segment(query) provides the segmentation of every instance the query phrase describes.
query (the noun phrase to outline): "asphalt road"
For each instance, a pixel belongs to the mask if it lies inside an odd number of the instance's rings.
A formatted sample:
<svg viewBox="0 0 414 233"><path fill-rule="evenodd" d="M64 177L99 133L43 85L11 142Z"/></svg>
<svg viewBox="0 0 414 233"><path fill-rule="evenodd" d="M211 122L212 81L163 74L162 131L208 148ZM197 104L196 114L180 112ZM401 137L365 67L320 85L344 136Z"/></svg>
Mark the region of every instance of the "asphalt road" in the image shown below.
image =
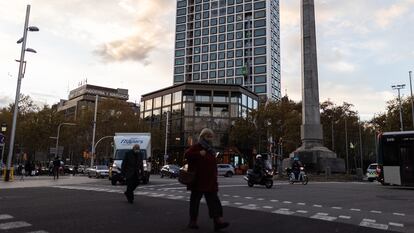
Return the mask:
<svg viewBox="0 0 414 233"><path fill-rule="evenodd" d="M305 186L299 184L289 185L285 182L277 183L271 190L260 187L249 188L240 176L230 178L220 178L220 197L224 207L225 219L231 222L231 227L226 232L311 232L383 232L387 231L414 232L414 204L413 190L391 188L369 183L310 183ZM208 219L206 206L202 205L200 212L200 227L199 231L186 229L188 218L188 201L189 193L175 179L161 179L152 176L150 185L140 186L136 191L136 202L132 205L126 202L123 195L125 186L111 186L109 181L92 179L87 184L55 185L47 187L29 188L0 189L0 232L129 232L133 231L153 233L176 232L213 232L212 222ZM11 226L22 226L7 230Z"/></svg>

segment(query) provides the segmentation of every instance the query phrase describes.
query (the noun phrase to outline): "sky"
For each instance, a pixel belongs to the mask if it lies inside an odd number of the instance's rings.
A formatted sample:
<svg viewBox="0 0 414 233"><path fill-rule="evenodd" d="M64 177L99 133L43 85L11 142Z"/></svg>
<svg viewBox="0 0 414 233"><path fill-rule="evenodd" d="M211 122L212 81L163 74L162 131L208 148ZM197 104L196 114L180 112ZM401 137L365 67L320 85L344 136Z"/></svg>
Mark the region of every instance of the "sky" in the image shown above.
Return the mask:
<svg viewBox="0 0 414 233"><path fill-rule="evenodd" d="M15 43L22 36L27 3L31 5L30 24L39 28L40 32L29 32L26 46L36 50L38 54L26 53L27 66L25 76L22 82L21 94L29 95L39 104L55 104L61 99L68 99L69 90L79 87L80 82L108 87L129 89L130 101L139 103L140 95L173 85L173 60L175 25L175 0L0 0L0 107L14 102L17 81L18 63L14 60L20 58L21 46ZM408 84L401 94L406 97L410 94L408 70L414 70L414 0L315 0L320 101L330 100L339 105L345 102L354 104L354 109L360 113L362 119L368 120L375 115L385 111L386 102L396 97L396 91L391 89L391 85L400 84ZM282 95L286 94L295 101L301 101L300 14L300 0L280 0Z"/></svg>

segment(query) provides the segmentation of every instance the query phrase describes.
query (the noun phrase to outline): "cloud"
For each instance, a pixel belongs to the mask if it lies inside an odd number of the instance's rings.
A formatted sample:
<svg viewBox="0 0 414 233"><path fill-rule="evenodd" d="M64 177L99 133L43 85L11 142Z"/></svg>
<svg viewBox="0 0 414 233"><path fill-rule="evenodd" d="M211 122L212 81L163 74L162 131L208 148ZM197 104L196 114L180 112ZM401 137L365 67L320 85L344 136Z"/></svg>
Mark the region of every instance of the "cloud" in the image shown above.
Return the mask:
<svg viewBox="0 0 414 233"><path fill-rule="evenodd" d="M128 12L135 15L136 19L131 30L134 34L123 38L107 42L98 46L94 53L102 58L103 62L130 61L137 61L146 65L150 64L149 54L158 48L162 48L165 41L172 42L173 34L167 30L162 26L168 24L164 17L165 16L170 14L174 8L173 1L165 0L138 0L134 1L128 0L119 1L119 5Z"/></svg>
<svg viewBox="0 0 414 233"><path fill-rule="evenodd" d="M406 13L408 12L410 7L413 3L413 1L407 0L398 3L382 9L378 10L376 14L376 22L379 26L383 28L387 28L389 26L397 19L401 17Z"/></svg>
<svg viewBox="0 0 414 233"><path fill-rule="evenodd" d="M4 107L10 105L8 104L14 103L14 100L12 99L8 96L0 96L0 107Z"/></svg>
<svg viewBox="0 0 414 233"><path fill-rule="evenodd" d="M121 61L125 61L129 60L142 62L143 64L147 65L151 62L148 59L149 53L156 48L156 44L152 41L141 37L138 35L121 40L113 41L102 45L93 52L102 58L104 62Z"/></svg>

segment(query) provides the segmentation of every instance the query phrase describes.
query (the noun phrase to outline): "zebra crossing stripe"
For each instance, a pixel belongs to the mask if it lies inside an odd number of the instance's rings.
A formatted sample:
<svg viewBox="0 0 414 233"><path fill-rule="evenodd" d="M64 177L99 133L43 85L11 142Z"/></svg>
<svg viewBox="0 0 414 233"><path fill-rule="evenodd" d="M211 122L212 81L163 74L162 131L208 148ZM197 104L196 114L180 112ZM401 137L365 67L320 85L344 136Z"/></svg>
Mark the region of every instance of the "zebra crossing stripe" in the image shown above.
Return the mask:
<svg viewBox="0 0 414 233"><path fill-rule="evenodd" d="M15 221L17 222L12 222L4 223L0 224L0 230L8 230L18 228L27 227L32 225L26 222L20 221Z"/></svg>
<svg viewBox="0 0 414 233"><path fill-rule="evenodd" d="M47 233L49 232L42 230L38 230L40 231L32 231L27 233Z"/></svg>
<svg viewBox="0 0 414 233"><path fill-rule="evenodd" d="M3 214L1 215L0 216L0 220L5 220L13 218L13 216L7 214Z"/></svg>
<svg viewBox="0 0 414 233"><path fill-rule="evenodd" d="M373 228L378 229L384 230L388 230L388 227L390 227L386 224L380 224L373 222L367 221L363 221L367 219L363 219L359 225L360 226Z"/></svg>
<svg viewBox="0 0 414 233"><path fill-rule="evenodd" d="M399 227L404 227L404 224L399 223L389 222L389 225Z"/></svg>

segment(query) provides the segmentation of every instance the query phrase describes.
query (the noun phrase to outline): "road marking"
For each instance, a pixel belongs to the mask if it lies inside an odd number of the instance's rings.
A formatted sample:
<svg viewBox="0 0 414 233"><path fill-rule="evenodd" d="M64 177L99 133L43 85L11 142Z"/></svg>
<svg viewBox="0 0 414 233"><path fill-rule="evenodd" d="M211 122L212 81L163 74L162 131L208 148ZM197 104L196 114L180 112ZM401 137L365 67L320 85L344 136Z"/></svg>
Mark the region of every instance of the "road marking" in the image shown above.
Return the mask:
<svg viewBox="0 0 414 233"><path fill-rule="evenodd" d="M376 229L387 230L389 226L386 224L380 224L373 222L367 221L363 221L367 219L363 219L359 225L360 226L374 228Z"/></svg>
<svg viewBox="0 0 414 233"><path fill-rule="evenodd" d="M26 222L21 221L17 221L15 222L11 222L0 224L0 229L2 230L6 230L18 228L31 226L32 225Z"/></svg>
<svg viewBox="0 0 414 233"><path fill-rule="evenodd" d="M252 197L245 197L245 199L252 199Z"/></svg>
<svg viewBox="0 0 414 233"><path fill-rule="evenodd" d="M302 205L303 206L307 204L305 203L297 203L297 205Z"/></svg>
<svg viewBox="0 0 414 233"><path fill-rule="evenodd" d="M399 223L389 222L389 225L399 227L404 227L404 224Z"/></svg>
<svg viewBox="0 0 414 233"><path fill-rule="evenodd" d="M274 211L271 212L277 214L289 215L293 215L295 212L289 210L289 209L282 208Z"/></svg>
<svg viewBox="0 0 414 233"><path fill-rule="evenodd" d="M241 196L236 195L232 196L235 198L239 198Z"/></svg>
<svg viewBox="0 0 414 233"><path fill-rule="evenodd" d="M325 213L319 213L317 214L312 216L309 218L322 220L329 221L333 221L337 219L337 217L333 217L331 216L325 215ZM324 215L321 215L319 214L323 214Z"/></svg>
<svg viewBox="0 0 414 233"><path fill-rule="evenodd" d="M225 197L229 197L231 195L225 194L222 195Z"/></svg>
<svg viewBox="0 0 414 233"><path fill-rule="evenodd" d="M338 209L339 210L343 208L341 207L332 207L332 209Z"/></svg>
<svg viewBox="0 0 414 233"><path fill-rule="evenodd" d="M318 205L314 204L313 207L321 208L322 206L323 205Z"/></svg>
<svg viewBox="0 0 414 233"><path fill-rule="evenodd" d="M316 215L326 216L330 215L327 213L317 213Z"/></svg>
<svg viewBox="0 0 414 233"><path fill-rule="evenodd" d="M283 201L283 203L287 204L291 204L293 202L287 201Z"/></svg>
<svg viewBox="0 0 414 233"><path fill-rule="evenodd" d="M278 202L279 200L272 199L271 202Z"/></svg>
<svg viewBox="0 0 414 233"><path fill-rule="evenodd" d="M174 196L168 196L167 198L169 199L176 200L184 198L184 196L176 196L172 195Z"/></svg>
<svg viewBox="0 0 414 233"><path fill-rule="evenodd" d="M405 214L403 213L393 213L393 215L401 216L405 216Z"/></svg>
<svg viewBox="0 0 414 233"><path fill-rule="evenodd" d="M374 223L377 221L373 219L364 219L361 221L364 221Z"/></svg>
<svg viewBox="0 0 414 233"><path fill-rule="evenodd" d="M139 195L147 195L148 193L149 192L135 191L134 194Z"/></svg>
<svg viewBox="0 0 414 233"><path fill-rule="evenodd" d="M165 194L152 194L148 196L152 197L163 197L167 195Z"/></svg>
<svg viewBox="0 0 414 233"><path fill-rule="evenodd" d="M229 201L221 201L221 205L224 206L225 206L229 205Z"/></svg>
<svg viewBox="0 0 414 233"><path fill-rule="evenodd" d="M272 209L274 207L270 206L264 206L261 208L268 209Z"/></svg>
<svg viewBox="0 0 414 233"><path fill-rule="evenodd" d="M373 210L369 211L372 213L381 214L383 212L381 211Z"/></svg>
<svg viewBox="0 0 414 233"><path fill-rule="evenodd" d="M255 206L250 205L247 205L243 206L239 206L239 208L251 210L255 210L258 208Z"/></svg>
<svg viewBox="0 0 414 233"><path fill-rule="evenodd" d="M242 205L244 204L240 202L236 202L233 204L238 205Z"/></svg>
<svg viewBox="0 0 414 233"><path fill-rule="evenodd" d="M13 216L7 214L3 214L1 215L0 216L0 220L4 220L13 218Z"/></svg>
<svg viewBox="0 0 414 233"><path fill-rule="evenodd" d="M349 210L354 211L361 211L361 209L356 209L352 208Z"/></svg>
<svg viewBox="0 0 414 233"><path fill-rule="evenodd" d="M295 212L306 214L304 213L308 213L308 211L304 210L298 210Z"/></svg>
<svg viewBox="0 0 414 233"><path fill-rule="evenodd" d="M338 218L347 219L351 219L351 217L349 216L340 215L339 217L338 215Z"/></svg>
<svg viewBox="0 0 414 233"><path fill-rule="evenodd" d="M263 201L265 199L263 198L258 198L255 200Z"/></svg>
<svg viewBox="0 0 414 233"><path fill-rule="evenodd" d="M36 231L26 232L29 233L47 233L49 232L42 230L38 230L40 231Z"/></svg>

